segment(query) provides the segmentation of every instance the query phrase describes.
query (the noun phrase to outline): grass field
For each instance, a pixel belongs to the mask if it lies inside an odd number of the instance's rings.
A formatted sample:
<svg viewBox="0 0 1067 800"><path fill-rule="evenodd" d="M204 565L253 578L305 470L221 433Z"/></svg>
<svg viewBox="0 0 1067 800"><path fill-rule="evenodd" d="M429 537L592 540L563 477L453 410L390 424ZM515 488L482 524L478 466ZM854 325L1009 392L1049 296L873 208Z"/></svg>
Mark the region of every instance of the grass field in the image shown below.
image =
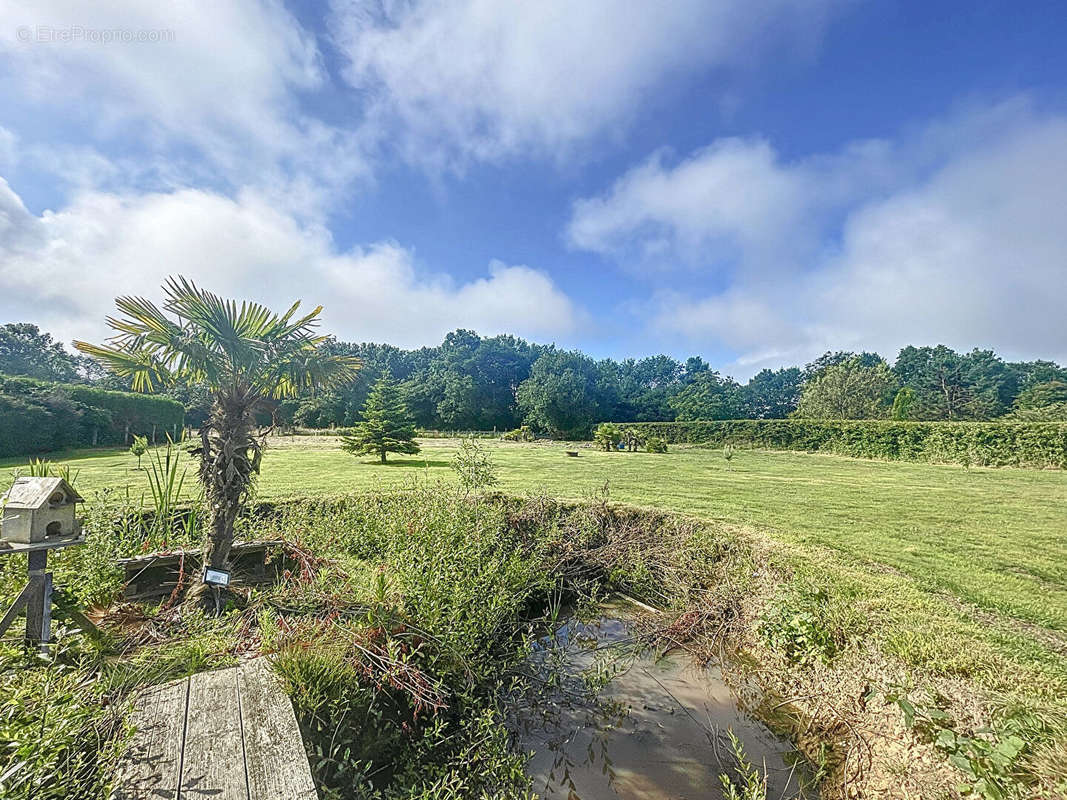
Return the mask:
<svg viewBox="0 0 1067 800"><path fill-rule="evenodd" d="M837 593L850 597L871 621L871 635L902 658L944 673L967 674L999 687L1021 680L1046 697L1067 690L1067 473L859 460L826 455L738 450L729 462L718 449L675 448L668 454L604 453L583 445L579 459L566 457L560 444L520 444L489 441L503 491L580 498L594 495L607 484L613 501L674 510L752 530L777 545L778 556L816 582L833 585ZM458 444L455 440L424 439L420 456L394 458L386 465L344 454L333 437L272 438L257 491L262 499L338 494L399 487L415 481L454 481L449 462ZM93 491L108 487L137 496L147 491L145 471L136 471L136 459L124 451L100 450L55 454L52 459L80 471L77 485L91 501ZM195 472L190 468L186 486L195 490ZM7 459L0 468L16 468L20 462Z"/></svg>

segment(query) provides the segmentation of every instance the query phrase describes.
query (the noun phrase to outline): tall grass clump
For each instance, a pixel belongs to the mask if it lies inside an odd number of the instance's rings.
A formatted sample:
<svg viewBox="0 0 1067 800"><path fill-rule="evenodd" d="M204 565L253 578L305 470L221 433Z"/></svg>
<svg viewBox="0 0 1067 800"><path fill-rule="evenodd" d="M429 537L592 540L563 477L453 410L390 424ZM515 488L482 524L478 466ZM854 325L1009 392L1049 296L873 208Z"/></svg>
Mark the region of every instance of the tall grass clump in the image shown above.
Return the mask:
<svg viewBox="0 0 1067 800"><path fill-rule="evenodd" d="M199 547L202 536L202 496L189 500L182 497L189 465L182 457L183 444L168 439L167 445L148 452L146 475L150 491L134 498L129 493L106 489L96 493L84 507L83 525L87 544L58 552L51 559L58 581L65 584L83 605L105 605L117 597L122 589L122 572L118 563L120 559L147 553Z"/></svg>

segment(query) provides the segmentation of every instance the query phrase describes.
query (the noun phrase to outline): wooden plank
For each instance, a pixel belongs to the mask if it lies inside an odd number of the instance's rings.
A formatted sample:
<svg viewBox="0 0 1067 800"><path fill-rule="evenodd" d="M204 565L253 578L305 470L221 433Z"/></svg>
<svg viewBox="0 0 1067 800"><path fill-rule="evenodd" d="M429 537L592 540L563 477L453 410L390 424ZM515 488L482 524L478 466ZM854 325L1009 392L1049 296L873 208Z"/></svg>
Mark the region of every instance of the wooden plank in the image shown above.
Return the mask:
<svg viewBox="0 0 1067 800"><path fill-rule="evenodd" d="M111 800L177 800L180 774L182 744L189 687L189 679L183 679L151 689L140 695L135 703L133 716L131 721L136 728L130 748L119 765L110 796Z"/></svg>
<svg viewBox="0 0 1067 800"><path fill-rule="evenodd" d="M50 630L50 605L51 573L36 574L30 573L30 580L34 582L34 590L29 596L26 606L25 642L30 643L48 642Z"/></svg>
<svg viewBox="0 0 1067 800"><path fill-rule="evenodd" d="M180 800L248 800L248 786L245 768L237 678L238 671L236 667L191 676L181 779Z"/></svg>
<svg viewBox="0 0 1067 800"><path fill-rule="evenodd" d="M259 658L241 665L238 675L249 794L250 800L315 800L317 794L300 731L291 702L265 658Z"/></svg>
<svg viewBox="0 0 1067 800"><path fill-rule="evenodd" d="M202 551L191 549L182 549L164 553L155 553L117 559L115 563L127 568L135 568L160 564L177 564L180 557L184 555L186 559L193 558L199 559L202 555ZM235 542L231 548L231 553L237 555L254 554L271 549L279 548L284 544L284 540L260 540L249 542Z"/></svg>
<svg viewBox="0 0 1067 800"><path fill-rule="evenodd" d="M34 553L65 548L86 543L86 536L80 532L67 537L53 537L46 540L32 543L0 542L0 555L11 553Z"/></svg>
<svg viewBox="0 0 1067 800"><path fill-rule="evenodd" d="M185 579L198 577L201 570L202 552L193 550L181 550L171 553L153 554L117 560L124 569L124 599L132 601L169 595L177 584L180 566L184 560ZM276 540L236 543L231 550L232 585L253 585L274 581L279 577L285 565L283 542ZM278 557L272 558L269 570L266 559L270 553L277 553Z"/></svg>

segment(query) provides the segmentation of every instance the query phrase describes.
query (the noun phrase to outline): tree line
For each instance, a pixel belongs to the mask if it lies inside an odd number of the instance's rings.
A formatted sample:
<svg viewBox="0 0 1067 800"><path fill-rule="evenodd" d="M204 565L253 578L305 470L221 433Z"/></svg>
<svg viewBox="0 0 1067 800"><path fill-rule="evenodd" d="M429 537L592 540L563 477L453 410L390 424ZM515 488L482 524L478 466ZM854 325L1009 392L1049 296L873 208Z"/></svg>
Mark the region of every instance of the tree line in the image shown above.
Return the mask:
<svg viewBox="0 0 1067 800"><path fill-rule="evenodd" d="M449 333L440 346L406 350L387 344L342 342L331 338L323 346L330 355L358 358L363 366L351 383L325 391L310 391L278 403L264 421L311 428L350 427L363 420L363 408L374 384L385 375L398 383L415 424L422 429L506 431L525 425L557 437L585 438L599 421L646 422L799 417L817 419L986 420L998 419L1067 420L1067 369L1049 360L1010 362L985 349L961 353L944 346L904 346L892 364L877 353L829 352L808 364L761 371L743 384L715 370L699 355L683 361L664 355L640 358L596 360L579 351L532 343L511 335L484 337L466 329ZM69 354L48 335L29 323L0 326L0 373L29 375L46 380L90 382L103 388L122 388L85 358ZM198 426L208 412L208 393L203 387L179 383L167 392L186 407L187 424Z"/></svg>

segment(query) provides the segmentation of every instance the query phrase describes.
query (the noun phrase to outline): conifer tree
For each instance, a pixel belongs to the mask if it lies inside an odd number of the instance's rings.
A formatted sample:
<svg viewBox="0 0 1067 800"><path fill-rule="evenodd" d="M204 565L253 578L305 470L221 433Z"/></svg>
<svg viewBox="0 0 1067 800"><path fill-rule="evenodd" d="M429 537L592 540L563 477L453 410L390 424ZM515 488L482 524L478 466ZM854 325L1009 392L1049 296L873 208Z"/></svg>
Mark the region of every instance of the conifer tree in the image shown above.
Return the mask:
<svg viewBox="0 0 1067 800"><path fill-rule="evenodd" d="M342 448L346 451L357 455L378 454L382 464L386 463L387 452L410 454L418 453L420 448L415 441L415 427L400 387L385 373L375 384L368 396L363 411L363 421L357 424L353 435L342 437Z"/></svg>

